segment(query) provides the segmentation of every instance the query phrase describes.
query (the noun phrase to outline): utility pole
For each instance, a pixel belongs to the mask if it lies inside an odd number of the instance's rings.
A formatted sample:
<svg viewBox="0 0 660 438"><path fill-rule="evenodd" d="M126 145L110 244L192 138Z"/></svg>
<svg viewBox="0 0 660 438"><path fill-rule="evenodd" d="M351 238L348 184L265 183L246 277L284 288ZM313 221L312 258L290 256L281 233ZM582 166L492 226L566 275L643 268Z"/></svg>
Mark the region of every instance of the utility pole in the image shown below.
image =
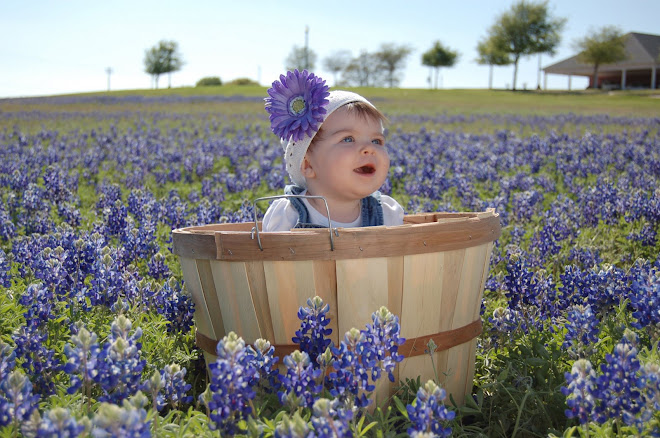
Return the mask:
<svg viewBox="0 0 660 438"><path fill-rule="evenodd" d="M308 45L309 25L308 27L307 25L305 28L305 50L304 54L305 58L305 69L308 70L309 68Z"/></svg>
<svg viewBox="0 0 660 438"><path fill-rule="evenodd" d="M542 70L541 53L539 53L538 59L538 63L537 82L537 90L541 90L541 74Z"/></svg>
<svg viewBox="0 0 660 438"><path fill-rule="evenodd" d="M105 71L106 71L107 75L107 90L110 91L111 87L111 75L113 71L111 67L107 67Z"/></svg>

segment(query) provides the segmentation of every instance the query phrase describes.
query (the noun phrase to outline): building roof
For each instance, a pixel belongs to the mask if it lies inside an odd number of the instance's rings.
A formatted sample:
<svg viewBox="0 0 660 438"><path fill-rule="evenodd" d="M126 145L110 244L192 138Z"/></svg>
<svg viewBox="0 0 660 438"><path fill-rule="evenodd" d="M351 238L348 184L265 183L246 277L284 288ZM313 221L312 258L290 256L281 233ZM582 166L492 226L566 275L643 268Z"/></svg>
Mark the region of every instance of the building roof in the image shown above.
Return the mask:
<svg viewBox="0 0 660 438"><path fill-rule="evenodd" d="M660 67L660 35L654 35L631 32L626 35L625 51L627 56L623 61L611 64L604 64L599 66L599 72L618 71L636 69L651 69L653 66ZM574 56L543 68L544 73L557 74L563 74L583 76L589 76L593 74L593 64L585 64L578 61L578 55Z"/></svg>

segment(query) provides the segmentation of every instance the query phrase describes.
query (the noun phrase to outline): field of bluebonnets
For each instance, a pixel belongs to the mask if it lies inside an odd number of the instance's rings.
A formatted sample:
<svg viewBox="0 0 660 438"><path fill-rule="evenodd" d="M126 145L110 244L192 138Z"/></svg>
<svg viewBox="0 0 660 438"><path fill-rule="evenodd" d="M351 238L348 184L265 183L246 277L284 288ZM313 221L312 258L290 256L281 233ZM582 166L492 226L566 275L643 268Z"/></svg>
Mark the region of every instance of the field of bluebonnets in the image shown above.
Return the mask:
<svg viewBox="0 0 660 438"><path fill-rule="evenodd" d="M230 335L219 344L220 358L209 375L194 341L193 310L176 258L171 252L171 229L191 225L252 220L250 198L280 193L285 183L278 142L269 130L263 103L265 89L248 88L240 95L224 91L128 93L0 100L0 436L213 436L243 433L255 436L486 436L490 437L577 436L660 436L660 243L660 101L647 95L631 96L537 94L533 93L363 90L390 118L387 141L393 166L382 191L393 195L409 211L479 211L493 206L499 214L504 230L495 247L483 303L484 333L480 336L473 392L464 406L454 406L434 383L407 381L387 406L363 409L372 377L386 376L397 361L398 327L391 314L376 311L373 324L348 334L341 344L323 353L324 307L314 302L300 312L302 352L275 360L267 343L250 346Z"/></svg>

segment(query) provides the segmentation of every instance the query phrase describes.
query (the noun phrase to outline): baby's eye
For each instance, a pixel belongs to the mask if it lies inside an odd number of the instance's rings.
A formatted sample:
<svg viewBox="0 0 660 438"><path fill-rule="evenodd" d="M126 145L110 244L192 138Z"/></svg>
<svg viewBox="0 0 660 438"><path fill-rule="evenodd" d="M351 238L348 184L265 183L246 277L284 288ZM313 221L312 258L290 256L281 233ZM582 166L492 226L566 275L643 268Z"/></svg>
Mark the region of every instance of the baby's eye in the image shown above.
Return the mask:
<svg viewBox="0 0 660 438"><path fill-rule="evenodd" d="M344 138L343 137L342 142L348 143L351 142L354 142L354 138L352 136L348 136Z"/></svg>
<svg viewBox="0 0 660 438"><path fill-rule="evenodd" d="M382 139L374 139L373 138L372 143L378 145L383 145L383 143L384 143Z"/></svg>

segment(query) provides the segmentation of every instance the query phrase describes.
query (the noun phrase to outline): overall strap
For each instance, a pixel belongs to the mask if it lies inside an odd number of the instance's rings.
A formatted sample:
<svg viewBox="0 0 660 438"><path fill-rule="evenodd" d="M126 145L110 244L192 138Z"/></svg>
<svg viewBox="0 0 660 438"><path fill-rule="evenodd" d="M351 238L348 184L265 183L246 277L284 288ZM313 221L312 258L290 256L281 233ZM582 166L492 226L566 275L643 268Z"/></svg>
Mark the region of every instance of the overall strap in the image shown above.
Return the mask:
<svg viewBox="0 0 660 438"><path fill-rule="evenodd" d="M381 193L377 191L369 196L361 200L361 207L362 227L384 225L383 209L381 203Z"/></svg>
<svg viewBox="0 0 660 438"><path fill-rule="evenodd" d="M383 211L381 203L381 194L377 191L361 200L361 214L362 220L361 227L372 226L384 225ZM298 214L298 220L294 228L327 228L327 227L311 223L308 210L301 198L289 198L289 201L293 206ZM300 195L305 189L295 185L287 185L284 190L285 194L292 195Z"/></svg>

